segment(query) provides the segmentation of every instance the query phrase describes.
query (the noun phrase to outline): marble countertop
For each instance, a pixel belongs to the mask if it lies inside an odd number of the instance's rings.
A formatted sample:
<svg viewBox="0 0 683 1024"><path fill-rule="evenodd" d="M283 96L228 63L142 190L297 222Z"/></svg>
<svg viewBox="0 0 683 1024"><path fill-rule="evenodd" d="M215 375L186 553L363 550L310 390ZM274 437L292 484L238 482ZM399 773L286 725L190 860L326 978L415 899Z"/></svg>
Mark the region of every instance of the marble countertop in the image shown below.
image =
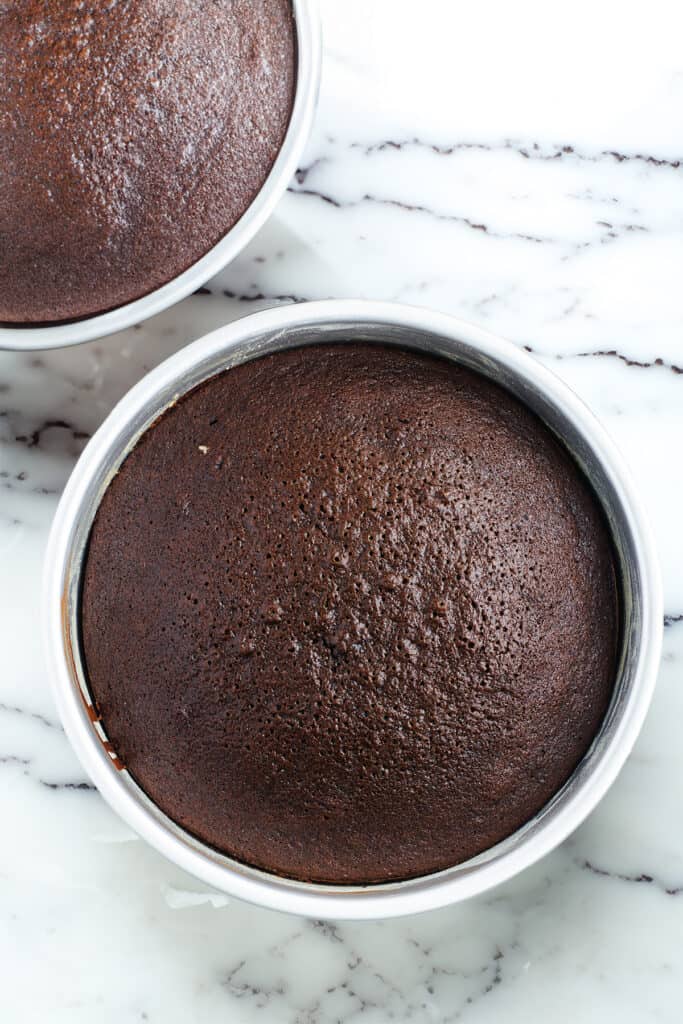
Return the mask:
<svg viewBox="0 0 683 1024"><path fill-rule="evenodd" d="M92 1024L262 1022L313 1024L365 1022L680 1022L683 991L683 675L683 531L680 526L683 491L683 148L679 5L673 0L651 0L647 8L609 1L559 6L534 2L457 4L449 0L324 0L325 66L318 116L303 164L272 219L243 255L206 288L170 311L120 335L69 350L32 354L0 353L0 862L0 1019L8 1023ZM209 892L166 862L118 821L86 779L56 719L41 652L39 621L40 572L46 537L61 489L84 443L120 395L161 359L217 325L269 304L330 296L395 299L445 310L501 333L558 372L592 407L625 452L650 510L662 561L667 612L663 661L654 703L636 749L609 795L573 837L535 867L479 899L421 917L359 925L308 922L260 910Z"/></svg>

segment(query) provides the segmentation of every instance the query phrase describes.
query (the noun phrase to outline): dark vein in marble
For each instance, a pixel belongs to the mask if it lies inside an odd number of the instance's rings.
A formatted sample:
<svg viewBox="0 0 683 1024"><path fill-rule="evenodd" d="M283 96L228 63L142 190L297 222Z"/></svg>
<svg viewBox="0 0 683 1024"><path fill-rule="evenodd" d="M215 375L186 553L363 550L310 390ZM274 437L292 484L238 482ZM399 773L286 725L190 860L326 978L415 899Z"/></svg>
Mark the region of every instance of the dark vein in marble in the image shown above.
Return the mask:
<svg viewBox="0 0 683 1024"><path fill-rule="evenodd" d="M51 790L61 790L82 791L95 792L97 787L85 781L69 782L51 782L41 778L36 780L43 786Z"/></svg>
<svg viewBox="0 0 683 1024"><path fill-rule="evenodd" d="M53 791L95 791L95 787L90 783L84 780L70 781L50 781L34 775L29 770L29 766L33 764L33 759L23 757L16 755L6 754L8 755L0 755L0 765L6 765L19 766L24 769L23 775L31 779L43 787Z"/></svg>
<svg viewBox="0 0 683 1024"><path fill-rule="evenodd" d="M481 991L477 994L468 996L465 1001L465 1007L469 1007L492 993L497 986L501 984L503 978L502 963L504 955L500 948L497 948L492 961L492 973L490 968L485 968L491 975ZM460 1019L463 1015L464 1007L463 1010L452 1018L454 1021Z"/></svg>
<svg viewBox="0 0 683 1024"><path fill-rule="evenodd" d="M250 998L255 999L255 1005L260 1008L264 1007L274 995L282 997L286 995L287 989L284 981L280 980L271 986L255 985L245 980L238 980L238 976L247 964L247 960L241 960L228 973L222 980L221 984L230 994L239 999Z"/></svg>
<svg viewBox="0 0 683 1024"><path fill-rule="evenodd" d="M683 374L683 367L658 357L651 361L641 361L630 358L621 353L615 349L599 350L576 353L576 358L597 357L608 357L615 358L623 362L629 367L644 368L665 368L677 375Z"/></svg>
<svg viewBox="0 0 683 1024"><path fill-rule="evenodd" d="M648 369L660 368L667 369L677 375L683 375L683 367L658 357L650 361L641 361L629 357L615 349L606 349L564 354L547 354L526 344L522 348L527 352L538 355L544 358L553 358L559 361L577 358L588 358L592 357L603 358L613 358L619 360L629 367Z"/></svg>
<svg viewBox="0 0 683 1024"><path fill-rule="evenodd" d="M310 920L309 927L317 933L335 943L343 943L343 939L340 933L339 927L332 922L319 919L321 920Z"/></svg>
<svg viewBox="0 0 683 1024"><path fill-rule="evenodd" d="M473 230L482 231L494 238L509 239L566 245L569 251L562 259L568 260L583 250L597 245L604 246L621 237L625 233L645 233L650 230L646 225L634 222L616 224L606 221L595 221L596 226L601 229L600 237L573 244L562 240L523 232L506 232L493 230L490 225L462 216L442 213L426 206L368 194L357 200L340 200L329 192L305 186L311 174L322 165L333 162L336 157L320 156L307 165L298 169L295 179L299 188L290 187L290 193L317 197L321 201L339 209L373 203L421 213L436 220L458 223ZM627 153L615 150L604 150L596 154L581 153L570 145L550 144L544 147L537 142L525 143L519 140L507 139L497 145L473 142L461 142L450 145L442 145L426 142L416 137L411 139L389 140L368 144L350 142L348 149L359 150L367 156L384 151L402 151L409 148L422 148L442 156L473 150L493 153L508 150L526 159L553 161L569 158L592 163L607 159L620 163L639 162L658 167L681 168L683 158L667 159L643 153Z"/></svg>
<svg viewBox="0 0 683 1024"><path fill-rule="evenodd" d="M51 729L62 731L60 726L43 715L37 712L33 712L21 707L4 703L0 703L0 713L8 713L20 715L23 717L31 719Z"/></svg>
<svg viewBox="0 0 683 1024"><path fill-rule="evenodd" d="M609 878L619 881L636 884L651 885L664 894L668 896L677 896L683 894L683 886L668 886L654 876L646 873L634 874L630 875L612 871L597 865L587 859L579 863L581 869L589 872L599 877Z"/></svg>
<svg viewBox="0 0 683 1024"><path fill-rule="evenodd" d="M424 963L418 981L405 990L358 952L345 935L341 926L333 922L314 920L305 923L304 929L289 935L268 952L281 959L292 945L302 938L306 929L315 932L324 943L341 948L344 954L345 972L337 982L320 988L307 1005L296 1007L289 1005L289 990L286 980L281 977L269 985L262 985L249 976L251 964L247 959L239 959L222 978L221 984L235 999L248 1000L255 1010L271 1006L279 996L279 1010L286 1001L287 1018L294 1024L321 1024L331 1018L330 1000L334 1000L334 1020L341 1024L392 1005L391 1016L407 1020L436 1009L443 1024L462 1020L476 1003L493 992L503 981L504 951L497 945L491 956L480 966L469 970L430 961L434 950L408 935L407 941ZM462 982L466 990L458 994L456 1006L451 995L446 996L443 986L453 987L451 979ZM437 1001L430 1004L423 993Z"/></svg>
<svg viewBox="0 0 683 1024"><path fill-rule="evenodd" d="M683 622L683 614L665 614L664 619L664 627L669 628L682 622Z"/></svg>
<svg viewBox="0 0 683 1024"><path fill-rule="evenodd" d="M462 215L446 214L420 204L416 204L401 200L367 194L356 200L340 200L329 193L310 188L295 188L291 187L287 190L292 194L313 197L338 209L346 209L368 204L391 207L407 212L420 213L438 221L453 223L481 232L492 238L507 240L511 239L543 244L562 245L570 251L562 257L563 261L568 260L582 250L591 248L596 245L605 246L621 237L620 232L641 232L646 233L650 230L644 225L634 223L614 224L604 221L595 221L595 226L600 228L602 233L597 239L591 239L581 242L572 242L548 236L543 236L522 232L496 230L484 222L479 222Z"/></svg>
<svg viewBox="0 0 683 1024"><path fill-rule="evenodd" d="M320 166L328 163L328 158L324 157L319 157L306 166L296 170L295 179L299 185L303 185L311 172L318 168Z"/></svg>
<svg viewBox="0 0 683 1024"><path fill-rule="evenodd" d="M615 224L605 221L599 220L595 222L597 226L603 227L607 229L619 229L632 232L648 232L649 229L643 225L633 223Z"/></svg>
<svg viewBox="0 0 683 1024"><path fill-rule="evenodd" d="M420 204L415 204L396 199L367 194L356 200L340 200L325 192L308 188L294 188L290 186L287 190L290 194L315 198L338 209L345 209L359 207L363 205L374 205L394 208L407 212L418 213L438 221L458 224L471 230L480 232L494 238L523 240L535 243L551 243L555 239L518 232L497 232L484 223L459 215L442 213Z"/></svg>
<svg viewBox="0 0 683 1024"><path fill-rule="evenodd" d="M416 1008L406 995L380 971L374 970L356 951L351 951L346 965L349 975L338 984L327 987L320 995L330 997L340 993L347 999L358 1004L337 1019L341 1021L348 1020L371 1009L377 1009L387 1001L387 997L395 997L406 1007L406 1020ZM325 1021L327 1016L322 1009L322 999L320 997L300 1015L295 1018L294 1024L310 1024ZM358 990L363 987L362 979L354 980L364 969L366 976L379 984L382 997L380 1002L363 995Z"/></svg>
<svg viewBox="0 0 683 1024"><path fill-rule="evenodd" d="M581 242L567 243L568 252L561 256L561 262L567 262L576 256L580 252L591 249L596 246L605 246L611 244L616 240L622 237L619 231L632 232L636 231L648 233L649 229L643 225L629 224L616 225L620 230L606 230L606 222L596 221L595 224L603 228L603 232L598 239L590 239Z"/></svg>
<svg viewBox="0 0 683 1024"><path fill-rule="evenodd" d="M22 488L18 487L8 478L10 474L0 473L0 477L3 477L0 487L5 490L23 494L28 493L44 496L55 496L60 494L62 490L55 488L49 488L42 486L34 486L26 488ZM22 482L26 479L26 473L16 475L13 479Z"/></svg>
<svg viewBox="0 0 683 1024"><path fill-rule="evenodd" d="M501 151L510 151L528 160L549 161L559 161L567 159L593 163L608 159L620 164L627 163L643 163L649 166L677 170L683 166L683 157L665 158L640 152L630 153L617 150L604 149L595 154L585 153L568 144L550 143L544 146L540 142L506 139L497 144L491 144L465 141L443 145L432 143L416 137L399 140L389 140L368 144L356 142L350 144L348 148L359 150L369 156L376 152L401 151L412 148L424 149L441 156L450 156L459 152L474 151L495 153ZM305 174L316 166L320 161L316 160L309 167L301 169Z"/></svg>
<svg viewBox="0 0 683 1024"><path fill-rule="evenodd" d="M461 1007L452 1014L442 1018L444 1024L461 1020L468 1008L493 991L503 980L502 962L504 958L504 953L500 947L496 946L491 960L480 967L469 971L454 967L447 967L440 965L430 965L430 971L423 983L425 988L430 995L436 995L436 985L440 977L456 978L466 981L474 981L481 977L486 978L478 991L466 997ZM413 937L409 937L408 942L420 955L427 964L433 952L432 947L426 946ZM510 945L511 950L518 946L516 938Z"/></svg>
<svg viewBox="0 0 683 1024"><path fill-rule="evenodd" d="M29 434L19 434L14 437L15 442L24 444L30 448L39 447L43 436L47 432L54 429L63 430L69 432L74 440L88 440L91 435L87 432L80 430L71 424L63 420L56 419L43 421L38 427Z"/></svg>
<svg viewBox="0 0 683 1024"><path fill-rule="evenodd" d="M307 297L293 294L271 294L260 292L251 292L239 293L223 288L222 295L228 298L241 302L255 302L259 301L300 303L310 301Z"/></svg>
<svg viewBox="0 0 683 1024"><path fill-rule="evenodd" d="M33 776L27 769L32 762L31 758L23 758L12 755L0 757L0 763L20 765L25 769L24 774L33 779L42 786L51 790L85 790L92 791L95 787L85 781L76 781L54 782ZM0 713L17 715L37 723L51 730L62 732L61 726L51 720L41 713L5 703L0 703Z"/></svg>
<svg viewBox="0 0 683 1024"><path fill-rule="evenodd" d="M256 290L248 292L238 292L227 289L222 289L214 291L206 286L193 293L194 295L223 296L232 300L245 303L256 302L279 302L300 303L311 301L309 297L293 294L282 294L266 293ZM256 284L251 287L257 289Z"/></svg>
<svg viewBox="0 0 683 1024"><path fill-rule="evenodd" d="M330 195L319 190L302 188L294 188L290 186L287 190L290 194L313 197L338 209L359 205L361 201L348 201L344 202L335 198Z"/></svg>

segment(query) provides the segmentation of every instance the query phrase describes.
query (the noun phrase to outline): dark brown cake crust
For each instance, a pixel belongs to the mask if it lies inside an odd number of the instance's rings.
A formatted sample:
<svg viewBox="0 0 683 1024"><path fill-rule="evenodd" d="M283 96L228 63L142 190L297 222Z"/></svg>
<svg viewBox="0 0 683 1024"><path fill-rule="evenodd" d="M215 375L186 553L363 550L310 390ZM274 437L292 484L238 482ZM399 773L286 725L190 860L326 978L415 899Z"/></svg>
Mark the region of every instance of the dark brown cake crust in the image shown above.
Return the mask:
<svg viewBox="0 0 683 1024"><path fill-rule="evenodd" d="M197 261L236 223L260 190L283 142L292 107L296 68L295 33L290 0L216 0L198 5L194 0L116 0L111 3L23 0L0 6L0 321L26 323L78 318L124 304L161 286Z"/></svg>
<svg viewBox="0 0 683 1024"><path fill-rule="evenodd" d="M199 387L172 409L142 438L105 494L92 530L82 598L83 639L89 680L109 738L136 780L170 817L217 849L277 874L332 883L370 883L416 876L461 862L509 835L544 805L569 776L596 733L613 690L618 629L617 596L611 541L594 497L574 464L534 415L486 379L447 362L404 351L353 344L292 350L240 366Z"/></svg>

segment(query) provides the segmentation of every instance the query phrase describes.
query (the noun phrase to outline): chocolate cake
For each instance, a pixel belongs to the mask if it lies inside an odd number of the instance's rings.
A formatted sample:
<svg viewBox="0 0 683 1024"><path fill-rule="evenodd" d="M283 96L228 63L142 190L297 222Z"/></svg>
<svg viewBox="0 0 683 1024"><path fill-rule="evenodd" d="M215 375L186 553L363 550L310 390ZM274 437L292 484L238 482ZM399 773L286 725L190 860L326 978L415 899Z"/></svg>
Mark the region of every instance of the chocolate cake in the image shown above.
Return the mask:
<svg viewBox="0 0 683 1024"><path fill-rule="evenodd" d="M25 0L0 6L0 321L26 323L76 319L124 304L161 286L195 263L236 224L262 187L284 139L292 108L296 73L295 34L291 0L220 0L199 4L191 0L128 0L112 3Z"/></svg>
<svg viewBox="0 0 683 1024"><path fill-rule="evenodd" d="M618 632L617 582L610 536L594 494L571 458L534 414L498 386L456 364L408 351L353 343L310 347L273 354L223 372L182 398L144 434L103 496L91 533L82 593L82 640L90 688L113 749L143 789L174 821L218 850L275 874L328 883L375 883L418 876L465 861L503 839L531 818L559 789L585 754L605 714L615 679Z"/></svg>

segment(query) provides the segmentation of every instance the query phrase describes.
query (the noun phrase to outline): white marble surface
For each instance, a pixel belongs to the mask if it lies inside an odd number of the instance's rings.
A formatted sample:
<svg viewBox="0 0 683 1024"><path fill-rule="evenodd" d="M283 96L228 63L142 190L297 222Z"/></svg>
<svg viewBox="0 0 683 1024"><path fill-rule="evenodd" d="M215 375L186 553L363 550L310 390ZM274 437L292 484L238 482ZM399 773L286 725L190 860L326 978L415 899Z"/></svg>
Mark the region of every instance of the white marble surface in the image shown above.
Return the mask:
<svg viewBox="0 0 683 1024"><path fill-rule="evenodd" d="M681 528L683 408L683 65L680 59L681 17L677 1L572 3L423 0L324 0L325 70L318 118L301 171L269 224L241 257L201 294L134 330L78 349L35 355L0 354L0 1018L4 1023L287 1022L318 1024L337 1022L680 1022L683 1011L683 677L683 532ZM668 626L658 690L642 738L612 792L572 839L533 869L481 899L417 918L362 925L309 924L213 896L169 865L122 826L88 784L55 718L39 644L39 579L46 536L59 493L84 442L116 400L145 370L196 336L229 319L281 299L351 295L423 303L478 322L531 349L584 397L621 444L649 504L663 565Z"/></svg>

